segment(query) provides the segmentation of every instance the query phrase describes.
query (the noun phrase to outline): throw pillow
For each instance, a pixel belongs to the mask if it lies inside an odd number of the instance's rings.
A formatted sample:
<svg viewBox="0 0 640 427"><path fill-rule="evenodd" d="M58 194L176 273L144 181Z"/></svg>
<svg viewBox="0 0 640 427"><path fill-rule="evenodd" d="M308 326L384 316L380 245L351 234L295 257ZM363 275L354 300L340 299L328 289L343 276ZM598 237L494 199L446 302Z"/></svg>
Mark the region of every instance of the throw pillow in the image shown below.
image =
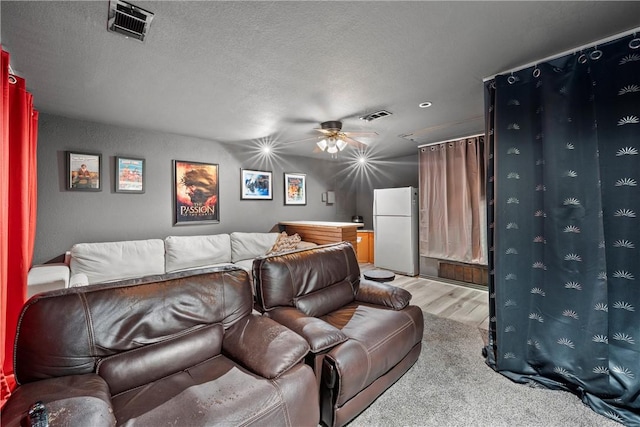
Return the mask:
<svg viewBox="0 0 640 427"><path fill-rule="evenodd" d="M301 242L301 237L297 233L289 237L286 232L283 231L277 238L275 243L271 249L267 253L267 255L279 254L291 251L296 249L298 243Z"/></svg>

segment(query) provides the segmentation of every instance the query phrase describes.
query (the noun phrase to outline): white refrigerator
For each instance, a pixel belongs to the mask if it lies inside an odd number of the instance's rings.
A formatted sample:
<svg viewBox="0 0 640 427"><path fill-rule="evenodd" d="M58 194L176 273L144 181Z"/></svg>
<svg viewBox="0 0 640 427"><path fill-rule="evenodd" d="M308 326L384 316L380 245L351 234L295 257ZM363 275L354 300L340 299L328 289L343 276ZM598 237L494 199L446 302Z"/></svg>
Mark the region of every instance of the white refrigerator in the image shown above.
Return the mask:
<svg viewBox="0 0 640 427"><path fill-rule="evenodd" d="M394 272L410 276L415 276L419 274L418 226L418 190L413 187L404 187L400 188L374 189L373 217L374 229L374 267L390 270Z"/></svg>

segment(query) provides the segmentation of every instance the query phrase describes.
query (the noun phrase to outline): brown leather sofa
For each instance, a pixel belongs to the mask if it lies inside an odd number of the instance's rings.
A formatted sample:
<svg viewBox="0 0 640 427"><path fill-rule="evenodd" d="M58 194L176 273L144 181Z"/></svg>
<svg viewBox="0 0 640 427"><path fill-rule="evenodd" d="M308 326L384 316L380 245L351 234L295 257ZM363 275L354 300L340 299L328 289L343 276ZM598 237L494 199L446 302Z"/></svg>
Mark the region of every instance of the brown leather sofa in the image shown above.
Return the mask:
<svg viewBox="0 0 640 427"><path fill-rule="evenodd" d="M412 295L405 290L390 285L361 278L358 262L351 243L343 242L285 254L256 258L253 265L256 290L256 305L264 314L305 337L312 350L306 362L314 368L320 389L322 423L329 426L340 426L346 424L367 407L412 366L420 355L423 330L423 312L416 306L408 305Z"/></svg>
<svg viewBox="0 0 640 427"><path fill-rule="evenodd" d="M317 384L312 369L301 362L310 349L307 342L298 335L267 317L252 314L252 293L247 271L233 268L225 271L199 270L109 284L65 289L36 295L26 303L20 317L16 341L14 366L18 387L2 410L2 426L24 426L28 408L36 401L44 402L51 426L175 425L180 426L226 425L317 426L320 417Z"/></svg>

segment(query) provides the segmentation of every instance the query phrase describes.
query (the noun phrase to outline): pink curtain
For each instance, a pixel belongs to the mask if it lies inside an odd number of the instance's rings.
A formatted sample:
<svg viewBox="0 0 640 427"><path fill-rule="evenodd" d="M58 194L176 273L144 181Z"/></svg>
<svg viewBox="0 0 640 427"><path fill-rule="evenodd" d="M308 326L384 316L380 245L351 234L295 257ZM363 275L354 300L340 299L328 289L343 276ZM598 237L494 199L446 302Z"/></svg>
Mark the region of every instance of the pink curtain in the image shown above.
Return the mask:
<svg viewBox="0 0 640 427"><path fill-rule="evenodd" d="M0 355L1 359L0 374L1 407L5 403L14 385L13 376L13 345L19 313L26 298L26 288L28 271L31 266L36 227L37 179L37 133L38 113L33 108L33 96L27 92L24 79L9 75L9 54L2 49L1 78L2 101L0 113L2 126L0 158L0 292Z"/></svg>
<svg viewBox="0 0 640 427"><path fill-rule="evenodd" d="M421 148L419 156L420 214L420 256L469 263L486 264L485 237L485 193L484 136L458 140Z"/></svg>

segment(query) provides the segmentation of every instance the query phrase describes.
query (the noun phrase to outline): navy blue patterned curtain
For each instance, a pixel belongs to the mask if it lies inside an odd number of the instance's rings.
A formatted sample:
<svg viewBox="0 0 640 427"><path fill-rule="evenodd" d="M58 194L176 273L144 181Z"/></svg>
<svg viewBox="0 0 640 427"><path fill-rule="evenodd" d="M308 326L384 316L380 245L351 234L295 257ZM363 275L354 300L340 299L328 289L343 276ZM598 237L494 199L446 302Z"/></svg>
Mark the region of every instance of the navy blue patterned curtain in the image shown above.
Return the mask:
<svg viewBox="0 0 640 427"><path fill-rule="evenodd" d="M630 36L509 74L499 75L485 85L487 150L490 293L490 340L486 348L487 364L515 381L575 392L598 413L628 425L640 425L640 219L640 38Z"/></svg>

